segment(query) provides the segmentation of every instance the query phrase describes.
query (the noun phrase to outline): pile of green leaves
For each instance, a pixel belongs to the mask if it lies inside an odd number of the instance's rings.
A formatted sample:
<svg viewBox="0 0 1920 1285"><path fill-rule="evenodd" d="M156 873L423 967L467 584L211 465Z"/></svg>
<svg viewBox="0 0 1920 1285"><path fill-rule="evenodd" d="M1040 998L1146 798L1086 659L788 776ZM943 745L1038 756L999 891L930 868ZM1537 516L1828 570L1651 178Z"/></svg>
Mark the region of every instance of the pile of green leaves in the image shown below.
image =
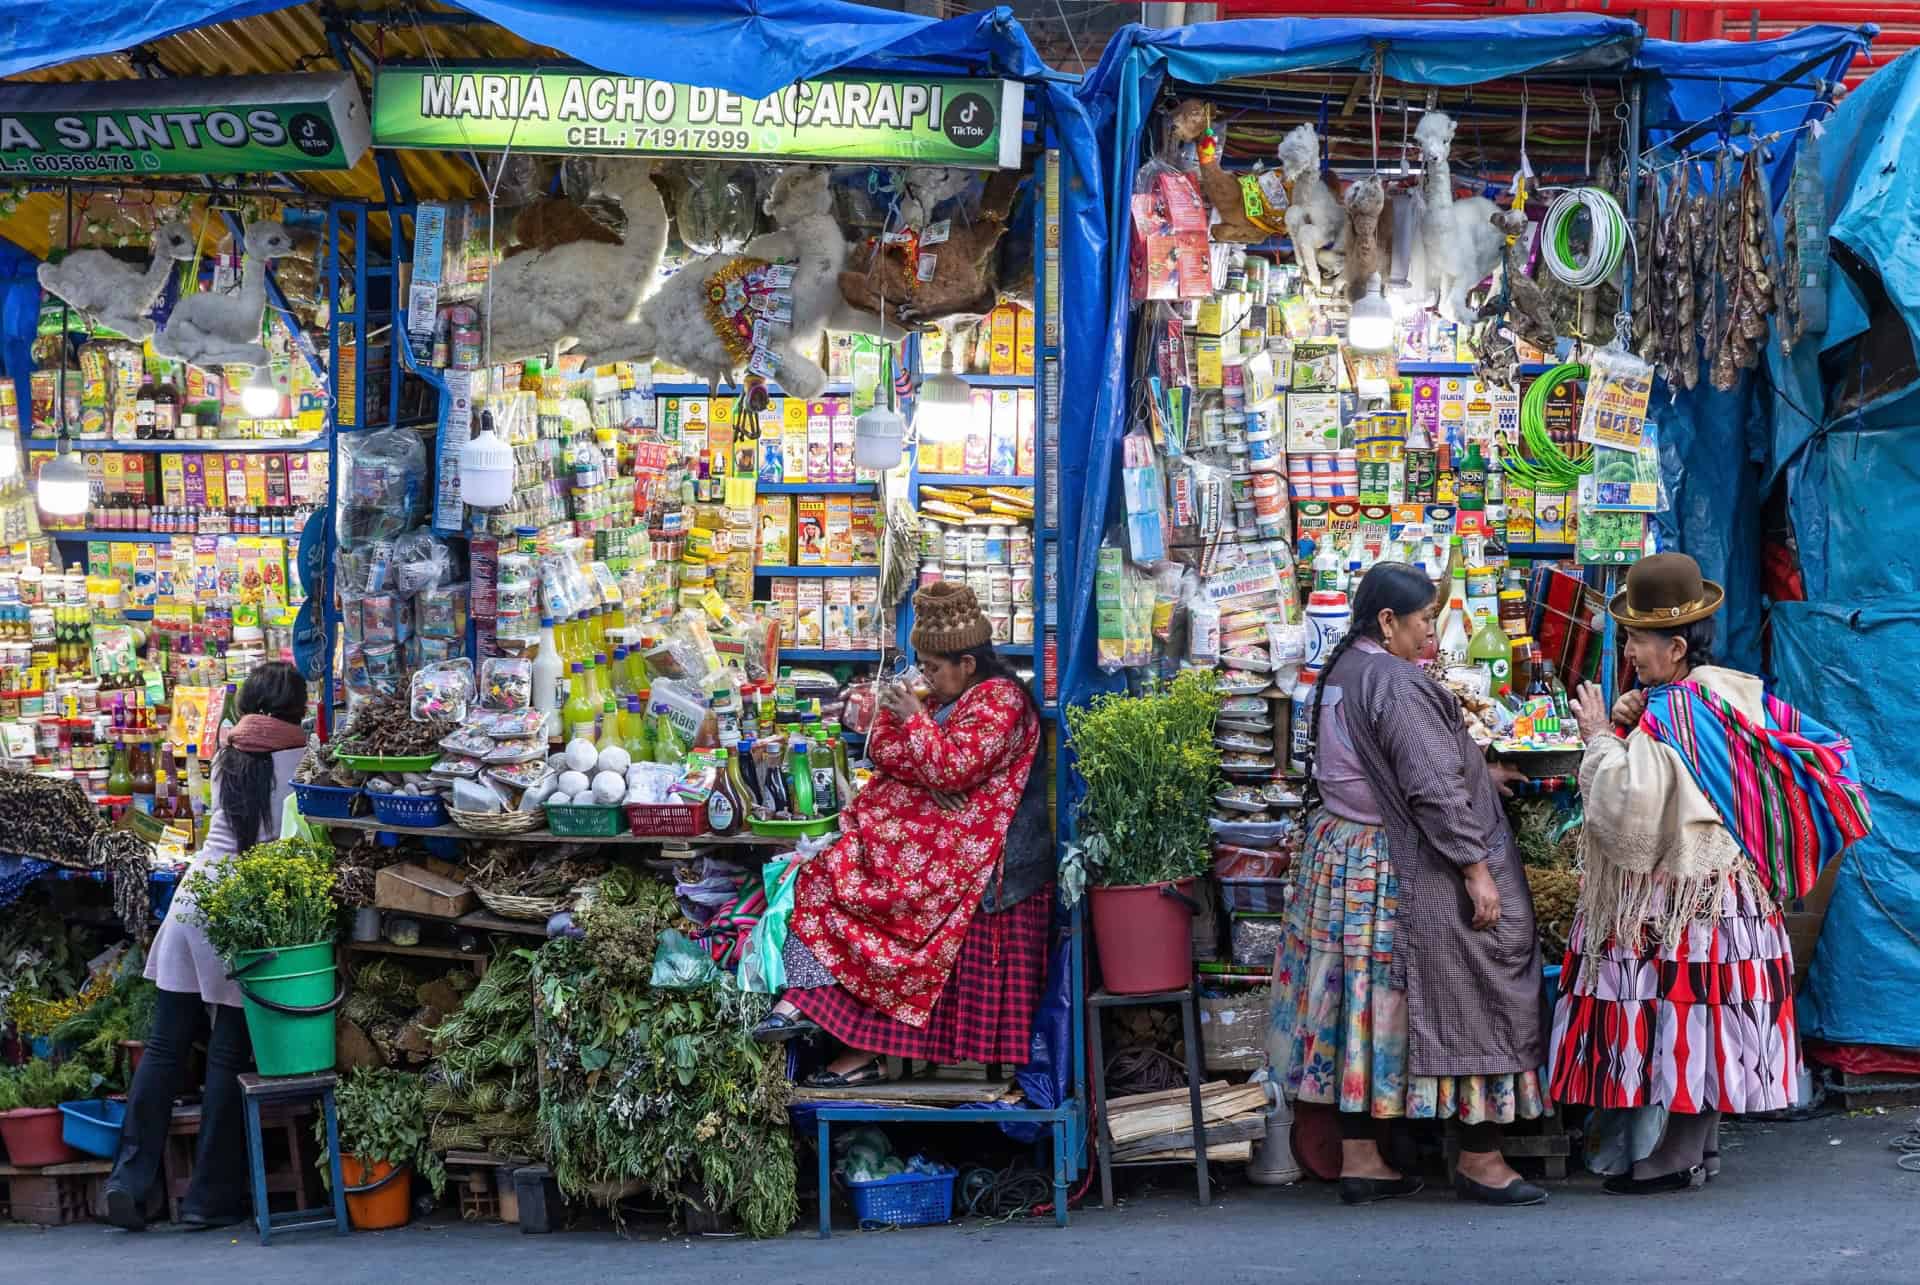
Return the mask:
<svg viewBox="0 0 1920 1285"><path fill-rule="evenodd" d="M1572 870L1577 863L1579 834L1583 818L1578 810L1568 811L1549 796L1511 799L1504 806L1525 866L1553 870Z"/></svg>
<svg viewBox="0 0 1920 1285"><path fill-rule="evenodd" d="M158 994L156 985L142 976L145 955L137 946L128 952L107 994L51 1031L52 1040L73 1050L71 1056L100 1077L104 1090L122 1092L131 1087L120 1045L125 1041L144 1040L150 1031Z"/></svg>
<svg viewBox="0 0 1920 1285"><path fill-rule="evenodd" d="M0 1112L25 1108L45 1109L93 1097L98 1079L83 1062L72 1060L57 1064L43 1059L36 1059L14 1067L0 1069Z"/></svg>
<svg viewBox="0 0 1920 1285"><path fill-rule="evenodd" d="M539 1086L534 1036L533 951L515 950L495 957L484 976L465 997L459 1009L436 1027L431 1035L434 1057L425 1074L427 1108L432 1127L431 1142L436 1151L471 1149L512 1156L530 1156L535 1151Z"/></svg>
<svg viewBox="0 0 1920 1285"><path fill-rule="evenodd" d="M1210 850L1209 814L1212 798L1221 785L1220 753L1213 741L1213 724L1221 703L1210 671L1184 671L1170 683L1152 685L1139 695L1107 694L1067 711L1070 745L1087 788L1077 812L1083 847L1093 881L1108 886L1148 884L1196 876L1207 868Z"/></svg>
<svg viewBox="0 0 1920 1285"><path fill-rule="evenodd" d="M770 1007L770 997L742 992L731 981L684 989L651 986L652 958L643 966L638 944L657 940L678 916L668 891L652 884L631 906L599 905L581 917L586 939L554 939L539 951L534 968L546 1080L540 1098L541 1139L561 1190L573 1198L605 1194L635 1179L678 1211L695 1204L733 1216L755 1238L783 1235L798 1215L795 1164L787 1112L791 1088L780 1049L753 1041L750 1030Z"/></svg>
<svg viewBox="0 0 1920 1285"><path fill-rule="evenodd" d="M341 1150L369 1165L380 1162L398 1166L407 1165L428 1181L436 1197L444 1193L446 1174L442 1160L430 1143L426 1101L427 1086L420 1076L387 1068L359 1068L349 1073L340 1083L335 1095ZM316 1121L316 1137L322 1147L318 1163L323 1180L330 1181L331 1170L324 1121Z"/></svg>
<svg viewBox="0 0 1920 1285"><path fill-rule="evenodd" d="M52 1000L72 997L87 980L86 960L91 952L86 945L84 925L69 923L45 904L29 904L25 897L0 916L0 1014L4 1014L8 1002L14 993Z"/></svg>
<svg viewBox="0 0 1920 1285"><path fill-rule="evenodd" d="M331 850L301 839L266 842L191 875L186 882L209 940L218 954L229 960L244 952L333 941L337 935L339 908L334 896L335 877Z"/></svg>

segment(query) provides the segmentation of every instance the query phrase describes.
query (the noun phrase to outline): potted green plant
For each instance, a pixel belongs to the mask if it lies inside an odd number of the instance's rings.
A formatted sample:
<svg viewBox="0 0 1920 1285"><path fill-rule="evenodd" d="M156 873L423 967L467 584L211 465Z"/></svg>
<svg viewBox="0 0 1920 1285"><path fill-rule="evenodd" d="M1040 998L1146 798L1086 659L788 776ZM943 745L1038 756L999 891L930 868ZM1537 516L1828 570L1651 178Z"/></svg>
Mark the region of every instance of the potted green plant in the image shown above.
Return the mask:
<svg viewBox="0 0 1920 1285"><path fill-rule="evenodd" d="M402 1227L408 1220L411 1198L411 1176L416 1173L426 1179L437 1198L444 1192L446 1176L441 1157L431 1148L426 1106L426 1086L420 1077L389 1068L356 1068L341 1081L336 1095L342 1174L348 1189L347 1201L350 1220L359 1231ZM320 1165L323 1177L331 1181L324 1122L316 1122L316 1135L322 1146Z"/></svg>
<svg viewBox="0 0 1920 1285"><path fill-rule="evenodd" d="M334 958L340 911L334 895L335 877L330 850L301 839L263 843L189 876L184 885L209 940L241 988L246 1019L260 1073L273 1077L330 1070L335 1059L333 1011L345 997Z"/></svg>
<svg viewBox="0 0 1920 1285"><path fill-rule="evenodd" d="M1106 987L1115 993L1139 994L1184 987L1191 978L1192 883L1207 868L1210 849L1209 812L1222 778L1213 729L1220 702L1210 672L1189 671L1136 695L1108 694L1066 712L1071 747L1086 790L1076 810L1080 849L1086 864L1094 934Z"/></svg>
<svg viewBox="0 0 1920 1285"><path fill-rule="evenodd" d="M33 1167L77 1161L83 1157L63 1140L63 1118L59 1105L84 1099L93 1091L95 1078L84 1064L74 1061L57 1064L40 1058L0 1071L0 1141L4 1141L8 1161L15 1166Z"/></svg>

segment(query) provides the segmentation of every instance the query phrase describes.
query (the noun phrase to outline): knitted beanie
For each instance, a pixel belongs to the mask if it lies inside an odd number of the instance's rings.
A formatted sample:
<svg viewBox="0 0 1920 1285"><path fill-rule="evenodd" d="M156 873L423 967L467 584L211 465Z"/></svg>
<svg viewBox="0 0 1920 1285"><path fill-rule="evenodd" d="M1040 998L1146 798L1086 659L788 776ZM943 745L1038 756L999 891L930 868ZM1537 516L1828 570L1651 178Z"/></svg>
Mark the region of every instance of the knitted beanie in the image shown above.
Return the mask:
<svg viewBox="0 0 1920 1285"><path fill-rule="evenodd" d="M963 583L940 580L920 590L914 596L915 621L909 640L916 651L950 656L991 642L991 625L980 609L973 591Z"/></svg>

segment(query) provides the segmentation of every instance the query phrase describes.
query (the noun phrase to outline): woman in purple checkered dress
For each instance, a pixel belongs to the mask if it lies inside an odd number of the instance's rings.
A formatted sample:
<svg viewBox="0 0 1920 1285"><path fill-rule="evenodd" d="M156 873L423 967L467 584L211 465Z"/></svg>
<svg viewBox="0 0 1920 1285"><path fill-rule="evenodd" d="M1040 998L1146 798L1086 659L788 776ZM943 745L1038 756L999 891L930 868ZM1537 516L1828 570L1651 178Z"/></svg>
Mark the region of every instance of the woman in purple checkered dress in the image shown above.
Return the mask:
<svg viewBox="0 0 1920 1285"><path fill-rule="evenodd" d="M1342 1137L1341 1197L1352 1205L1414 1194L1422 1184L1387 1165L1377 1142L1382 1121L1409 1118L1448 1119L1461 1148L1454 1186L1461 1197L1495 1205L1535 1204L1547 1194L1512 1171L1500 1154L1500 1125L1545 1112L1538 1072L1545 1053L1540 1017L1541 968L1530 896L1498 796L1508 778L1490 768L1467 734L1457 699L1416 664L1434 638L1435 594L1424 573L1404 563L1380 563L1367 573L1355 596L1352 628L1331 655L1315 688L1310 776L1321 800L1295 880L1274 969L1268 1052L1271 1071L1289 1097L1338 1110Z"/></svg>

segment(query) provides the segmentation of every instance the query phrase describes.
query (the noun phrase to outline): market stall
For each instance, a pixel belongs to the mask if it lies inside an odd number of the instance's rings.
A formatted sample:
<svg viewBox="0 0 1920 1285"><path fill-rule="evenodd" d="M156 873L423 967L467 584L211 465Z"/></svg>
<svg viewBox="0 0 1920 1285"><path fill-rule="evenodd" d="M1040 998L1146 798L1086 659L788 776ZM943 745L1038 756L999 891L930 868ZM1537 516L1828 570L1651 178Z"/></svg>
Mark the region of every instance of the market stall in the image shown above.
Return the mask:
<svg viewBox="0 0 1920 1285"><path fill-rule="evenodd" d="M1069 701L1197 669L1215 674L1213 856L1192 943L1203 997L1257 1014L1282 910L1283 875L1300 844L1301 789L1315 674L1347 629L1349 594L1376 561L1421 567L1439 589L1437 670L1460 699L1475 741L1531 778L1514 809L1549 960L1558 960L1578 883L1572 861L1579 819L1569 777L1580 759L1565 694L1586 680L1612 688L1618 659L1603 607L1622 569L1659 548L1702 546L1702 556L1742 562L1758 549L1735 546L1736 461L1721 408L1749 395L1770 347L1793 343L1809 324L1800 285L1820 251L1822 216L1786 195L1801 134L1829 108L1837 73L1871 34L1820 28L1795 34L1736 73L1713 51L1643 42L1631 23L1574 16L1485 22L1252 21L1120 34L1082 88L1107 143L1106 352L1084 465L1075 618L1085 640L1065 681ZM1125 879L1100 864L1127 855L1107 811L1127 806L1106 786L1076 801L1082 848L1095 886L1208 875L1204 858Z"/></svg>
<svg viewBox="0 0 1920 1285"><path fill-rule="evenodd" d="M811 33L775 58L717 58L729 40L765 36L765 16L641 43L554 12L538 38L590 53L595 66L535 71L473 60L489 41L515 56L524 46L475 16L412 14L413 63L374 54L369 14L316 20L300 59L329 58L370 94L372 200L315 197L331 180L272 181L159 200L137 229L96 228L85 202L44 248L66 263L103 236L147 241L163 328L195 314L172 269L210 241L228 275L196 273L214 328L265 333L265 352L222 350L176 368L109 347L47 345L42 445L101 465L78 514L42 514L55 542L92 558L98 610L71 610L127 657L132 699L95 701L113 738L144 731L154 749L54 765L94 793L178 770L197 785L219 734L220 697L190 699L204 651L240 676L256 619L263 656L293 656L319 683L320 729L297 786L309 831L335 854L338 900L360 913L341 960L350 991L337 1030L343 1066L428 1073L431 1153L473 1173L536 1156L522 1045L441 1046L445 1018L531 1023L533 993L487 966L587 899L618 906L632 932L689 931L712 966L694 981L730 992L769 895L760 867L823 833L857 783L873 678L911 661L907 596L917 584L964 579L1053 718L1058 684L1059 432L1062 155L1087 135L1004 14L940 24L832 6L770 24ZM548 1157L567 1197L617 1201L629 1181L743 1220L756 1233L784 1228L792 1193L615 1158ZM1044 1101L1009 1086L938 1100L997 1101L999 1119L1051 1133L1053 1207L1064 1221L1079 1118L1066 1032L1053 1038ZM255 511L285 540L277 576L236 565L235 585L268 587L233 647L218 568ZM593 943L567 963L630 987L596 1002L647 1002L648 973L622 974ZM927 1119L912 1089L820 1106ZM27 184L12 198L32 219L74 185ZM165 650L138 631L148 610L192 639ZM161 822L193 812L193 790L156 787ZM771 1145L770 1097L730 1147ZM784 1063L750 1045L730 1055L783 1079ZM271 491L254 504L247 458L257 454ZM632 135L611 133L612 104L627 104ZM357 1110L377 1096L371 1079L351 1078ZM679 79L687 67L715 67L712 86ZM209 581L180 578L204 552Z"/></svg>

